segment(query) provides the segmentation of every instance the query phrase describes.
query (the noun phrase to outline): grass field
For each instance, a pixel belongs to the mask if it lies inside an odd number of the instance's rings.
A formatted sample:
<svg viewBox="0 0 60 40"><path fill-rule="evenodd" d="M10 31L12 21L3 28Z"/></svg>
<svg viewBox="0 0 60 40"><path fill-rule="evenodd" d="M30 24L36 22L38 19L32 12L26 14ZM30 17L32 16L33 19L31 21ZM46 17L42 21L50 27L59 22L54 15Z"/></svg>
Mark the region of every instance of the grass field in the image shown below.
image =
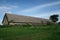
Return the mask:
<svg viewBox="0 0 60 40"><path fill-rule="evenodd" d="M58 25L47 25L45 26L22 26L24 27L20 26L14 26L8 27L10 26L4 27L2 25L2 28L0 28L0 40L60 40L60 26Z"/></svg>

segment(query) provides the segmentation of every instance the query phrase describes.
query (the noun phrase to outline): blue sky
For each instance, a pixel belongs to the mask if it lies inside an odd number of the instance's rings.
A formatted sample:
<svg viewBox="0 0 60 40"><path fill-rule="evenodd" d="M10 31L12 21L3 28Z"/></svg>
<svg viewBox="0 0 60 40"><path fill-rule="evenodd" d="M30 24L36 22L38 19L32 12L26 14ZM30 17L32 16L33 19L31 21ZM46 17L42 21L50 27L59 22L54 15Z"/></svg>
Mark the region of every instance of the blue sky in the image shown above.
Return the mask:
<svg viewBox="0 0 60 40"><path fill-rule="evenodd" d="M55 14L56 14L60 15L60 0L0 0L0 25L2 21L5 13L15 14L19 15L30 16L36 17L49 19L49 16ZM60 21L60 17L59 15L59 19Z"/></svg>

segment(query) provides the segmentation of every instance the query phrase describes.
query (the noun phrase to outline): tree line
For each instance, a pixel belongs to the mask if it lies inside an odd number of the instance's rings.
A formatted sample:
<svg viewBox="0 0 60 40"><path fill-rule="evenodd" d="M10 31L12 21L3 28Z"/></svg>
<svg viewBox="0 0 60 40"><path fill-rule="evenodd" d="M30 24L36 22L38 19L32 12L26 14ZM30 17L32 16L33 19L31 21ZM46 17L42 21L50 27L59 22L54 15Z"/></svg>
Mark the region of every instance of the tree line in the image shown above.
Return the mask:
<svg viewBox="0 0 60 40"><path fill-rule="evenodd" d="M56 23L60 24L60 22L56 22L60 19L58 17L60 16L55 14L53 15L51 15L49 19L54 23Z"/></svg>

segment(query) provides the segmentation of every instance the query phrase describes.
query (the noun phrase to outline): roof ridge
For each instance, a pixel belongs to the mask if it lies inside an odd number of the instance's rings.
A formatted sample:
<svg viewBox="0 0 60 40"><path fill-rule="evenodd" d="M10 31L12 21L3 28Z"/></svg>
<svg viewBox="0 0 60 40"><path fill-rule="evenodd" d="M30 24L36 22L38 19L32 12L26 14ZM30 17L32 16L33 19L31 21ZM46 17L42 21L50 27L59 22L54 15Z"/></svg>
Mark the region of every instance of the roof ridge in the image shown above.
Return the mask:
<svg viewBox="0 0 60 40"><path fill-rule="evenodd" d="M5 13L6 15L10 15L19 16L31 18L39 19L43 19L47 20L49 19L41 18L31 16L19 15L15 14Z"/></svg>

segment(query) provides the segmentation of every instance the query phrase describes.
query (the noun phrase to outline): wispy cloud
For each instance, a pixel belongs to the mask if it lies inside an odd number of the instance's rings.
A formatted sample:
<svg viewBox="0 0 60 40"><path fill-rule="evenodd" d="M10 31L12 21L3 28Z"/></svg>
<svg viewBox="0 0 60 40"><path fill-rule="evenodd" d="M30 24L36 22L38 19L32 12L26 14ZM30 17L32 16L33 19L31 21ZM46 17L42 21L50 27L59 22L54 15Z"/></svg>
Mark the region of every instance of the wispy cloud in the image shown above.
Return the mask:
<svg viewBox="0 0 60 40"><path fill-rule="evenodd" d="M0 6L0 10L5 10L12 9L12 8L5 6Z"/></svg>
<svg viewBox="0 0 60 40"><path fill-rule="evenodd" d="M20 11L23 12L29 12L37 10L37 9L41 9L46 7L53 6L59 4L60 4L60 1L56 2L54 2L41 5L40 5L30 8Z"/></svg>
<svg viewBox="0 0 60 40"><path fill-rule="evenodd" d="M1 6L0 7L0 11L5 12L9 12L10 14L13 9L17 9L18 7L19 6L9 5L11 6L7 5L9 6L3 5Z"/></svg>
<svg viewBox="0 0 60 40"><path fill-rule="evenodd" d="M0 8L0 25L1 23L2 25L1 21L2 23L2 20L4 13L12 13L12 10L19 8L18 6L12 5L1 5Z"/></svg>
<svg viewBox="0 0 60 40"><path fill-rule="evenodd" d="M50 16L54 14L58 14L60 18L60 10L55 11L51 12L47 13L49 12L45 13L39 14L41 13L34 15L30 15L32 16L41 18L45 18L49 19Z"/></svg>

